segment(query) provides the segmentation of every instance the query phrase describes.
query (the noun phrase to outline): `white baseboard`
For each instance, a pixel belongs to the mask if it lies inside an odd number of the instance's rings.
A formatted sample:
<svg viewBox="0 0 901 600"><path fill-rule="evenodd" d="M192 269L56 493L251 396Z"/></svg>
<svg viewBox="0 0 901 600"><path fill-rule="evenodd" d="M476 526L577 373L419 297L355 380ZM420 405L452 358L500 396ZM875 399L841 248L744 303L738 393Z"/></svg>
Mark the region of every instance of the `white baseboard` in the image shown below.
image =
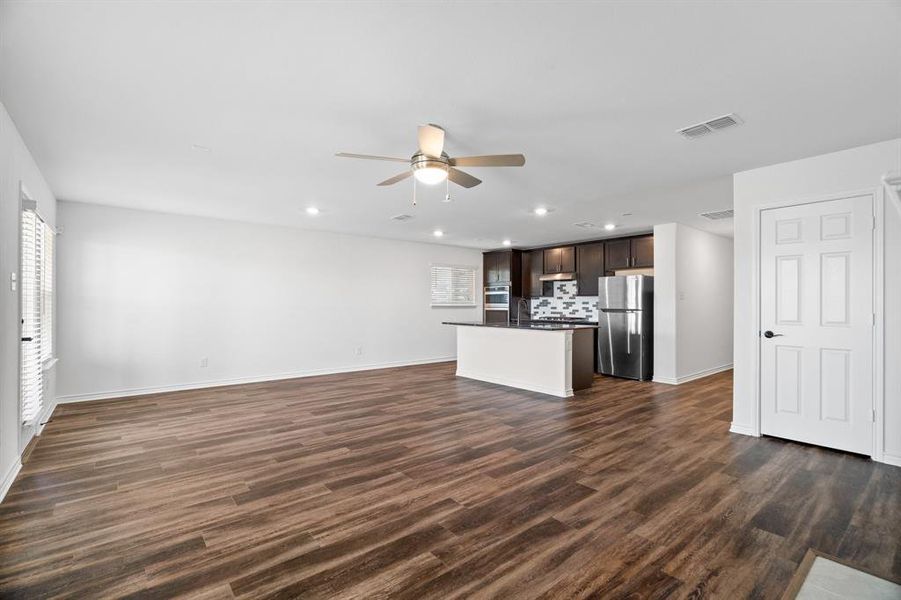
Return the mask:
<svg viewBox="0 0 901 600"><path fill-rule="evenodd" d="M15 479L22 467L21 459L17 458L15 462L4 476L2 482L0 485L0 502L2 502Z"/></svg>
<svg viewBox="0 0 901 600"><path fill-rule="evenodd" d="M57 403L69 403L138 396L170 392L184 391L224 386L266 382L271 381L364 371L388 368L429 364L456 361L456 356L440 357L409 361L400 361L363 365L357 365L327 369L317 369L294 372L226 379L139 388L129 388L109 391L57 396Z"/></svg>
<svg viewBox="0 0 901 600"><path fill-rule="evenodd" d="M553 388L536 385L530 382L525 382L511 379L499 378L495 376L477 372L467 371L462 372L458 369L456 373L457 376L520 389L566 398L573 396L574 394L572 389L558 388Z"/></svg>
<svg viewBox="0 0 901 600"><path fill-rule="evenodd" d="M732 434L733 433L745 435L756 437L760 437L759 436L754 429L748 426L732 423L729 430Z"/></svg>
<svg viewBox="0 0 901 600"><path fill-rule="evenodd" d="M729 370L733 369L733 363L728 364L700 371L687 375L675 378L654 376L653 381L657 383L662 383L672 385L677 385L706 377Z"/></svg>
<svg viewBox="0 0 901 600"><path fill-rule="evenodd" d="M880 462L894 466L901 467L901 456L890 455L883 453L882 460L878 462Z"/></svg>

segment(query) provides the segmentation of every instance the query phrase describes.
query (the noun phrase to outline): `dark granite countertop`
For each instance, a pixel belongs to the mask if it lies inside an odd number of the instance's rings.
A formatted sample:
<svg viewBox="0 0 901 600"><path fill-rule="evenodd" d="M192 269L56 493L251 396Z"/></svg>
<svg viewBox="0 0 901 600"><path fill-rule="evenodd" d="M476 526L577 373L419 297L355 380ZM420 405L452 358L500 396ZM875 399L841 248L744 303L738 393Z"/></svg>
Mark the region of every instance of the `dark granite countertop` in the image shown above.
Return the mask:
<svg viewBox="0 0 901 600"><path fill-rule="evenodd" d="M536 323L524 322L519 325L513 323L509 324L499 324L479 322L442 322L447 325L497 328L514 329L524 329L544 331L559 331L583 329L597 329L599 325L593 324L575 324L553 323Z"/></svg>

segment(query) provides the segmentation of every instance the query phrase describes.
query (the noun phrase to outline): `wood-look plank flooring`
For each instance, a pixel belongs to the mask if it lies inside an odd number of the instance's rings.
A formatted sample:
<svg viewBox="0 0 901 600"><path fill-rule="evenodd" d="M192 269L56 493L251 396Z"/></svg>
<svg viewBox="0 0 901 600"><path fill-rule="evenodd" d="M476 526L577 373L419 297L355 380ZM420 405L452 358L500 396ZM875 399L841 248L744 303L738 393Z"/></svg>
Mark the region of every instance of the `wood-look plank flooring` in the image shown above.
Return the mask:
<svg viewBox="0 0 901 600"><path fill-rule="evenodd" d="M59 406L0 509L0 597L5 598L431 598L502 598L779 598L809 547L889 578L901 577L901 470L851 455L783 441L730 434L731 376L728 372L676 387L597 377L593 387L565 400L454 377L454 365L448 363Z"/></svg>

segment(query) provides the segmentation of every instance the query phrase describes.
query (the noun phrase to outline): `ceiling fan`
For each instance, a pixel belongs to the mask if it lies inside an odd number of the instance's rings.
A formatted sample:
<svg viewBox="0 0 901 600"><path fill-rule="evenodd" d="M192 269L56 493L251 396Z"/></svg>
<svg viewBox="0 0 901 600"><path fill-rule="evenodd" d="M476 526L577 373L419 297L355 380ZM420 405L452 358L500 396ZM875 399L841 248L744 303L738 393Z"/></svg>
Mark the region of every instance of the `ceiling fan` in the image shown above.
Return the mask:
<svg viewBox="0 0 901 600"><path fill-rule="evenodd" d="M455 167L490 167L523 166L526 158L521 154L475 156L451 158L443 151L445 130L435 124L419 125L418 132L419 149L410 159L338 152L335 156L344 157L409 163L410 169L377 184L381 186L392 185L408 178L413 175L417 181L425 184L432 185L448 180L466 188L471 188L481 183L479 179Z"/></svg>

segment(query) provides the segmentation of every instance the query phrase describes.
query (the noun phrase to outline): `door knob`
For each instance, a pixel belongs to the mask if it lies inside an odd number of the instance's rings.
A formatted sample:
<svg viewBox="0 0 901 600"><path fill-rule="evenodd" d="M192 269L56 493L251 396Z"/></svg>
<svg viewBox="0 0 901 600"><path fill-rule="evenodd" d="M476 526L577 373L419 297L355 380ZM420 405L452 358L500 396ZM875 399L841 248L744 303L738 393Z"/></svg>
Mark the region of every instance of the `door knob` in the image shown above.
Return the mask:
<svg viewBox="0 0 901 600"><path fill-rule="evenodd" d="M773 332L773 331L768 330L764 332L763 336L767 338L780 337L784 335L782 334L778 334Z"/></svg>

